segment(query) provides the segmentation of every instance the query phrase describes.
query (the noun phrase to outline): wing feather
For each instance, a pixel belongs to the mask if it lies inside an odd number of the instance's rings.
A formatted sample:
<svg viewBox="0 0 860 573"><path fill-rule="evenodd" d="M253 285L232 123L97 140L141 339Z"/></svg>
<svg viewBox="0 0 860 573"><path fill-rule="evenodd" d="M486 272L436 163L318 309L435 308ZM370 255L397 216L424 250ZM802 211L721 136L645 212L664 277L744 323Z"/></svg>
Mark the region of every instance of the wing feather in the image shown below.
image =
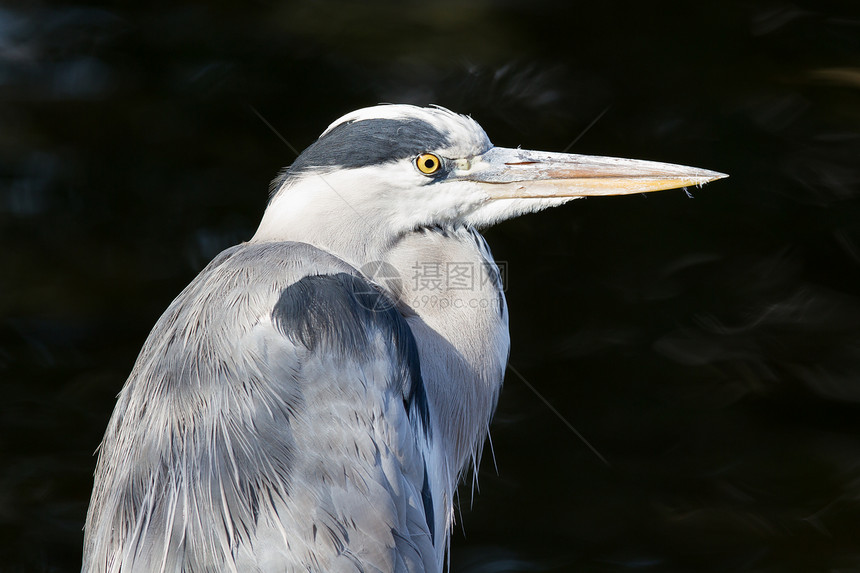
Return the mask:
<svg viewBox="0 0 860 573"><path fill-rule="evenodd" d="M101 449L85 536L84 571L437 571L432 515L427 516L426 459L430 446L429 413L414 335L389 299L344 262L308 245L295 243L245 244L221 253L179 296L156 324L120 396Z"/></svg>

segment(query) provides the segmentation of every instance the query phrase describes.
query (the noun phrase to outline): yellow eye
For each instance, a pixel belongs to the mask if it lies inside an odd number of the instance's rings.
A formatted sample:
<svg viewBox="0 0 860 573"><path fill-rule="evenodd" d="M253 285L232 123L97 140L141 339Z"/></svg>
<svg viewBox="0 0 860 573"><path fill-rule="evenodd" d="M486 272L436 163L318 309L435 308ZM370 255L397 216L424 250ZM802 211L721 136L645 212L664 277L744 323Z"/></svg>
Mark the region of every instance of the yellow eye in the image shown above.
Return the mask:
<svg viewBox="0 0 860 573"><path fill-rule="evenodd" d="M439 157L430 153L425 153L420 155L416 159L416 165L419 171L424 174L429 175L436 173L441 167L441 161Z"/></svg>

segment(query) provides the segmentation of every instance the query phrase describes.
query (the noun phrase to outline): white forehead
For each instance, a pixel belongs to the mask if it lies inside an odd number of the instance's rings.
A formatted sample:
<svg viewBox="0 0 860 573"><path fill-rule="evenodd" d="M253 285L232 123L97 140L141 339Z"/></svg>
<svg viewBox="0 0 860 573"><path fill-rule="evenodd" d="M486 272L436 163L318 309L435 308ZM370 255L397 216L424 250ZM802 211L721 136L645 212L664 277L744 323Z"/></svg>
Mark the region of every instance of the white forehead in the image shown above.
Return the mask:
<svg viewBox="0 0 860 573"><path fill-rule="evenodd" d="M377 106L359 109L345 115L333 122L320 137L324 136L340 125L348 123L377 119L382 119L406 121L422 121L428 123L446 137L452 143L448 148L453 154L462 156L477 153L481 153L492 147L490 140L479 124L469 116L456 113L440 106L424 107L402 104L382 104Z"/></svg>

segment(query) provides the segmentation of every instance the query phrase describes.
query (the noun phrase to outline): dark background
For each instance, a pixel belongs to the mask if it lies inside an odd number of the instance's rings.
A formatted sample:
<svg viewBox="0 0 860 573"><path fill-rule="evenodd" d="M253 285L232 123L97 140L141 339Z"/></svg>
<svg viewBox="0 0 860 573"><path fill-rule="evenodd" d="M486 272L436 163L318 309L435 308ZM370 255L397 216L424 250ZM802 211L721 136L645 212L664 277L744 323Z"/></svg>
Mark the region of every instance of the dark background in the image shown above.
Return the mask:
<svg viewBox="0 0 860 573"><path fill-rule="evenodd" d="M0 12L0 571L72 571L77 569L96 449L115 400L150 327L175 295L219 250L251 236L266 204L268 182L296 156L254 113L255 109L293 146L301 150L340 114L379 102L436 103L475 117L498 145L668 161L727 172L732 178L695 190L587 200L499 225L486 233L497 259L507 262L513 367L606 457L607 466L510 370L492 431L494 458L487 449L474 502L468 486L462 489L450 560L452 571L860 571L860 5L856 2L758 0L718 2L411 2L178 2L131 5L96 1L85 4L6 2Z"/></svg>

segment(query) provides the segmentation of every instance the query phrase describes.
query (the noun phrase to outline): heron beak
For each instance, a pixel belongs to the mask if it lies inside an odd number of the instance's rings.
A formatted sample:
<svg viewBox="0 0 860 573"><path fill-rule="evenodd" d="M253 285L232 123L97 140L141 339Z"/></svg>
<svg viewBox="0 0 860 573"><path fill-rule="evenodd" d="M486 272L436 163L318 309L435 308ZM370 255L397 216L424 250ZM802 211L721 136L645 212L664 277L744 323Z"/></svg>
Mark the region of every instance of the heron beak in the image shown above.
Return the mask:
<svg viewBox="0 0 860 573"><path fill-rule="evenodd" d="M462 177L469 180L487 184L487 191L493 199L582 197L586 196L619 195L649 192L691 186L696 186L729 176L718 172L673 164L618 158L545 152L505 148L494 148L474 158Z"/></svg>

